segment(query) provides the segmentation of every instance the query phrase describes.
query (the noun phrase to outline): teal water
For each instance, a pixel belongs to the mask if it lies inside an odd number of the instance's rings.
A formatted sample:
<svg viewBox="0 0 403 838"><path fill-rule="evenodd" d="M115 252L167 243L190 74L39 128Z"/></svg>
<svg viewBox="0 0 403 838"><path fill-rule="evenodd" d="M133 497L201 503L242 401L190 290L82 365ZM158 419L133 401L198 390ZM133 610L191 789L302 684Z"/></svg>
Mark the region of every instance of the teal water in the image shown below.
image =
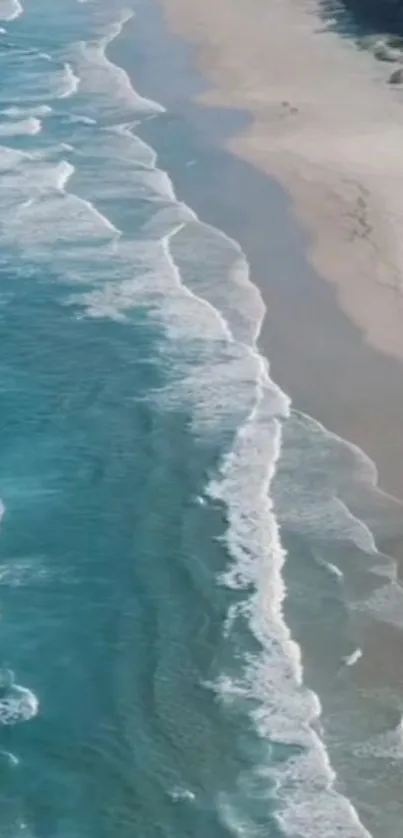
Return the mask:
<svg viewBox="0 0 403 838"><path fill-rule="evenodd" d="M356 698L341 685L329 720L319 724L320 700L304 683L301 653L283 618L285 545L289 553L290 622L306 641L308 669L311 649L309 579L332 607L315 600L324 631L315 659L325 673L331 648L333 669L356 650L346 620L345 596L334 585L344 578L354 587L347 560L353 555L356 571L377 552L370 530L341 502L357 472L362 485L373 482L373 465L307 418L290 412L290 401L274 384L255 344L264 311L259 292L249 281L248 262L236 242L203 222L176 197L174 185L136 129L150 119L166 125L163 106L139 95L126 73L108 59L108 44L119 37L132 13L101 2L27 0L23 8L14 0L3 0L1 41L0 134L0 496L3 504L0 537L0 836L159 836L290 836L369 835L348 799L348 788L333 773L325 745L343 742L345 714L355 712ZM320 693L321 681L313 665L310 677ZM269 490L278 466L274 482L275 516ZM372 735L363 722L360 738ZM341 766L358 758L350 751Z"/></svg>

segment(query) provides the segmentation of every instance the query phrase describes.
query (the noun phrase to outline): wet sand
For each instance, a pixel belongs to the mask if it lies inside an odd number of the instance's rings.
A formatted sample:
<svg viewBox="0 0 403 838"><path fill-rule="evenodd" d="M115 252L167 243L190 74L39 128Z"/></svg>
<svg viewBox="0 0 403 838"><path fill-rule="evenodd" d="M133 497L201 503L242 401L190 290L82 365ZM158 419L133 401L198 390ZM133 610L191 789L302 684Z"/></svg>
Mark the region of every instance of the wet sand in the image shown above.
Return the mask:
<svg viewBox="0 0 403 838"><path fill-rule="evenodd" d="M223 0L218 16L214 0L190 4L185 0L162 0L169 22L177 32L197 43L199 64L212 86L199 100L207 104L246 109L252 116L250 127L227 143L238 154L282 182L291 193L300 219L311 235L309 258L322 275L334 283L341 306L364 332L370 344L403 360L403 341L401 326L403 247L401 232L403 221L403 198L399 182L403 177L403 110L400 92L386 82L395 64L376 61L368 51L358 50L352 39L343 39L327 28L321 16L321 0L274 0L263 5L261 0Z"/></svg>
<svg viewBox="0 0 403 838"><path fill-rule="evenodd" d="M403 203L398 172L403 170L403 101L384 83L390 69L336 34L312 31L312 21L292 35L295 49L301 39L317 38L319 56L294 59L267 57L277 41L285 38L283 12L295 5L294 0L270 3L259 27L265 35L265 49L256 33L261 5L255 0L246 8L246 0L222 0L222 19L216 20L211 1L190 5L181 0L163 0L169 25L192 42L192 47L173 36L170 44L158 12L139 0L136 21L125 36L127 65L139 89L167 106L164 151L158 147L159 128L149 121L140 133L160 151L160 164L172 174L179 196L197 211L202 219L237 239L250 260L252 280L259 285L268 309L259 344L270 359L273 378L291 395L294 406L312 415L331 430L358 445L377 463L382 488L403 499L403 297L397 272L400 215L391 216L393 201ZM133 37L141 32L141 51L133 56ZM182 150L187 142L192 158L184 168ZM204 83L195 65L195 54L206 72ZM313 80L311 63L318 60L316 76ZM252 49L255 34L262 48ZM239 47L243 36L250 52ZM237 24L227 21L233 12ZM360 86L365 90L360 107ZM231 32L223 38L227 22ZM125 57L120 43L119 61ZM251 11L251 22L243 24ZM278 22L269 15L281 15Z"/></svg>
<svg viewBox="0 0 403 838"><path fill-rule="evenodd" d="M378 465L382 487L403 499L403 347L403 332L396 352L380 348L353 311L342 302L341 286L320 271L312 250L313 234L307 214L296 215L296 195L279 171L272 171L237 146L254 131L254 114L242 105L234 107L229 94L213 92L209 82L197 69L194 44L174 35L173 28L187 34L170 14L171 34L167 33L159 8L145 0L135 0L136 18L127 27L115 47L115 60L128 70L138 91L166 105L167 115L145 122L135 130L157 150L160 167L171 175L177 195L196 211L202 220L223 230L239 242L250 263L252 281L259 286L268 309L259 344L270 360L272 377L292 398L294 406L318 419L329 429L360 446ZM369 730L393 727L399 714L389 695L396 694L396 707L400 709L403 696L401 626L376 620L370 615L341 613L341 624L364 653L357 666L344 668L346 675L340 674L339 637L333 637L330 655L327 635L317 631L317 597L311 597L314 619L308 607L303 620L293 607L299 595L300 562L287 561L285 579L289 596L286 605L287 624L303 650L306 681L321 698L325 726L339 715L353 724L356 698L360 718L370 716ZM391 838L400 835L401 811L397 804L402 774L394 765L384 773L381 783L370 759L361 776L347 742L334 744L333 730L326 728L332 762L373 836L386 835ZM346 550L346 579L350 557L354 578L350 597L366 595L384 583L364 565L359 572L354 566L355 557ZM386 519L386 537L377 543L390 555L403 560L402 518L399 512ZM337 230L346 229L346 247L360 246L347 224L355 225L356 216L334 211ZM360 303L367 302L372 317L376 313L375 278L364 278L367 284ZM340 206L326 184L327 209ZM319 195L319 185L307 183L312 197ZM389 806L392 826L385 831ZM230 0L234 8L247 0ZM163 0L173 8L177 0ZM217 53L211 55L211 67L217 59ZM402 561L398 562L398 575L403 571ZM198 58L208 59L202 48ZM373 58L363 55L367 66ZM219 105L210 100L219 95Z"/></svg>

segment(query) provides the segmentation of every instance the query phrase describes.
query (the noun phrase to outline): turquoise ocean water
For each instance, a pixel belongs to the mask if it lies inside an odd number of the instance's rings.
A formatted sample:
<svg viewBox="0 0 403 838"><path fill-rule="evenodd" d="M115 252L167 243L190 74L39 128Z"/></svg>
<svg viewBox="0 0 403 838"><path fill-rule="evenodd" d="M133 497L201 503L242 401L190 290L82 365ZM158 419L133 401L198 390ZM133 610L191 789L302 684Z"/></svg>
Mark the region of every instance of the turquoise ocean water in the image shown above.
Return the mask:
<svg viewBox="0 0 403 838"><path fill-rule="evenodd" d="M73 0L2 0L0 46L0 497L0 837L49 838L157 838L247 836L310 838L365 838L368 824L380 829L376 793L385 797L402 755L399 694L379 693L354 682L368 613L387 613L400 596L392 562L377 553L371 529L396 528L396 506L373 492L374 467L362 454L329 434L312 420L291 410L290 401L270 379L268 365L255 348L265 306L249 279L247 259L236 243L201 220L177 198L170 176L159 168L156 153L135 132L148 120L161 120L161 144L164 140L164 106L141 96L126 73L108 58L108 45L119 38L135 9ZM389 834L395 836L401 807L390 791ZM381 779L374 769L375 759L382 760Z"/></svg>

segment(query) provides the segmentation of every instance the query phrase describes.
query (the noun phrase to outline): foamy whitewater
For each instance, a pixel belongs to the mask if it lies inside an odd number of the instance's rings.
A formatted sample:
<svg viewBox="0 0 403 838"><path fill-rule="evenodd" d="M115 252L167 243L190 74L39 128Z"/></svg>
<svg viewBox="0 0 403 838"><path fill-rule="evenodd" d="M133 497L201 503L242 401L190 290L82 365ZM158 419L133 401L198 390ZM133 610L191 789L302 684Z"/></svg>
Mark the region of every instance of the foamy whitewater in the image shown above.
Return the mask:
<svg viewBox="0 0 403 838"><path fill-rule="evenodd" d="M27 0L26 5L2 2L0 14L5 24L2 53L0 251L0 311L3 339L0 494L2 498L0 605L2 616L0 711L2 739L0 834L60 835L225 836L283 835L310 838L370 836L366 823L374 823L364 789L353 783L361 765L391 749L395 763L401 755L401 721L382 733L372 731L363 686L357 689L347 680L364 662L359 614L382 613L392 586L401 593L393 560L378 553L373 533L401 514L395 502L376 493L376 468L361 452L330 434L313 420L292 410L289 399L273 382L257 344L265 309L259 292L250 280L247 258L235 241L205 223L176 197L174 183L158 165L157 153L136 134L143 121L160 119L163 144L165 108L136 91L127 73L108 58L108 48L133 22L134 9L112 9L104 2ZM330 602L321 646L313 654L311 620L312 591ZM375 571L367 589L357 584L371 564ZM362 701L362 725L350 726ZM306 599L301 578L316 585ZM302 644L302 649L288 624L286 610ZM288 598L284 578L286 566L291 579ZM309 681L304 678L303 660L309 663ZM345 634L337 632L342 611Z"/></svg>

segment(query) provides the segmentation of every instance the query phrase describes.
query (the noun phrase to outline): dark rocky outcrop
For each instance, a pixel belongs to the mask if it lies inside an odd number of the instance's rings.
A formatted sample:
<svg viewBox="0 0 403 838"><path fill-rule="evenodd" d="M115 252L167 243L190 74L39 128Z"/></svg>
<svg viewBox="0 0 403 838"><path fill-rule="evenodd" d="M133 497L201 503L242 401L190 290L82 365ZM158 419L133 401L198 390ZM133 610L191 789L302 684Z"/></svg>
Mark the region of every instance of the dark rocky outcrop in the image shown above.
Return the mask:
<svg viewBox="0 0 403 838"><path fill-rule="evenodd" d="M393 85L398 85L403 83L403 67L400 67L395 70L392 73L389 78L389 83Z"/></svg>
<svg viewBox="0 0 403 838"><path fill-rule="evenodd" d="M347 36L361 36L379 33L394 36L400 41L400 37L403 37L403 0L320 0L322 11L325 19L331 19L337 29Z"/></svg>

